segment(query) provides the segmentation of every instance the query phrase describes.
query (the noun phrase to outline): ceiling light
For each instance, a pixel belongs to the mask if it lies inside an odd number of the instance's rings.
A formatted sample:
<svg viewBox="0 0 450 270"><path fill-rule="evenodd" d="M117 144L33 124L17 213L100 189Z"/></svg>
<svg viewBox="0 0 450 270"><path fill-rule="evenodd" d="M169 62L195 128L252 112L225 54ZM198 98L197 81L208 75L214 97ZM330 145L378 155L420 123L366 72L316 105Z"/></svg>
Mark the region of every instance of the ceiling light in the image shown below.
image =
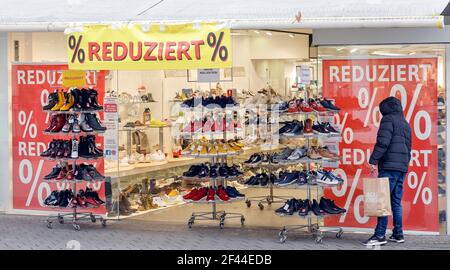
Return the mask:
<svg viewBox="0 0 450 270"><path fill-rule="evenodd" d="M409 55L415 55L417 53L415 52L410 52Z"/></svg>
<svg viewBox="0 0 450 270"><path fill-rule="evenodd" d="M253 31L257 34L260 34L260 31L256 30Z"/></svg>
<svg viewBox="0 0 450 270"><path fill-rule="evenodd" d="M357 48L352 48L350 51L350 53L353 53L357 51L359 49Z"/></svg>
<svg viewBox="0 0 450 270"><path fill-rule="evenodd" d="M267 34L265 35L272 36L272 33L270 32L264 32Z"/></svg>
<svg viewBox="0 0 450 270"><path fill-rule="evenodd" d="M294 38L295 37L294 34L288 34L289 37Z"/></svg>
<svg viewBox="0 0 450 270"><path fill-rule="evenodd" d="M370 53L373 55L388 56L404 56L405 54L398 53L394 53L386 51L374 51Z"/></svg>

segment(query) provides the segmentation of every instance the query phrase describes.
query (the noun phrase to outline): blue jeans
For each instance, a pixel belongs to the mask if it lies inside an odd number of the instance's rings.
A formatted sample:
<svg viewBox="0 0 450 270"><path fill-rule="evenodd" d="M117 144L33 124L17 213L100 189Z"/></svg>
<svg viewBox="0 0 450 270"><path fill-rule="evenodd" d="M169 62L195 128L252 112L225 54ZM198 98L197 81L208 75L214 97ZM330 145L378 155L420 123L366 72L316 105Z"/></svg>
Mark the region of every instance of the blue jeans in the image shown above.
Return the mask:
<svg viewBox="0 0 450 270"><path fill-rule="evenodd" d="M403 192L403 183L407 173L396 171L380 170L378 176L379 177L388 177L390 185L391 205L393 217L393 224L394 226L393 231L393 235L398 236L403 236L402 219L402 208L401 203ZM384 216L382 217L378 217L378 221L377 225L375 229L375 235L378 237L383 237L385 236L388 223L388 216Z"/></svg>

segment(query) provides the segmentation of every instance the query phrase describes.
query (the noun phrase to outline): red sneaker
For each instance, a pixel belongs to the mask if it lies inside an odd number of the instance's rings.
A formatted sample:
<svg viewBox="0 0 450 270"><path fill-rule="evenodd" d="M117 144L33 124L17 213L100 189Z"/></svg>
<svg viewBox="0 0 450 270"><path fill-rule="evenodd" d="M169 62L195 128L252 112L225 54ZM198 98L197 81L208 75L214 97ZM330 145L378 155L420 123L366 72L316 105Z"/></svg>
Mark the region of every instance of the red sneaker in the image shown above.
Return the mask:
<svg viewBox="0 0 450 270"><path fill-rule="evenodd" d="M296 100L292 100L289 102L288 113L297 113L298 111L297 104Z"/></svg>
<svg viewBox="0 0 450 270"><path fill-rule="evenodd" d="M193 201L198 201L202 199L206 196L207 196L208 189L206 188L202 188L200 189L199 189L197 193L191 198Z"/></svg>
<svg viewBox="0 0 450 270"><path fill-rule="evenodd" d="M207 120L203 125L202 132L204 133L208 133L212 131L213 131L212 128L214 124L214 121L210 120Z"/></svg>
<svg viewBox="0 0 450 270"><path fill-rule="evenodd" d="M217 193L217 194L220 199L220 200L224 201L228 201L230 199L229 196L226 191L223 187L219 187L216 193Z"/></svg>
<svg viewBox="0 0 450 270"><path fill-rule="evenodd" d="M74 179L74 175L73 170L69 170L66 175L65 179L69 181L75 180Z"/></svg>
<svg viewBox="0 0 450 270"><path fill-rule="evenodd" d="M67 171L66 167L63 167L58 175L55 179L56 180L61 181L65 179L66 179Z"/></svg>
<svg viewBox="0 0 450 270"><path fill-rule="evenodd" d="M191 121L183 130L183 132L189 133L187 132L192 132L194 124L195 123Z"/></svg>
<svg viewBox="0 0 450 270"><path fill-rule="evenodd" d="M88 207L84 197L82 197L79 195L78 194L76 198L77 198L78 205L85 208L86 207Z"/></svg>
<svg viewBox="0 0 450 270"><path fill-rule="evenodd" d="M303 112L310 113L308 112L313 112L313 109L308 105L310 104L306 103L303 99L301 99L298 106L299 110L301 110Z"/></svg>
<svg viewBox="0 0 450 270"><path fill-rule="evenodd" d="M195 188L193 189L187 194L183 196L184 199L189 200L193 198L199 191L199 189Z"/></svg>
<svg viewBox="0 0 450 270"><path fill-rule="evenodd" d="M70 208L76 208L78 206L78 202L77 197L73 197L70 201L67 207Z"/></svg>
<svg viewBox="0 0 450 270"><path fill-rule="evenodd" d="M321 102L316 102L315 100L311 99L310 100L309 105L314 111L319 112L327 112L328 110L319 103Z"/></svg>
<svg viewBox="0 0 450 270"><path fill-rule="evenodd" d="M90 197L85 197L84 200L85 205L91 207L98 207L99 205L98 203L94 198Z"/></svg>
<svg viewBox="0 0 450 270"><path fill-rule="evenodd" d="M206 201L214 201L215 199L215 193L216 193L214 189L215 188L210 187L208 190Z"/></svg>

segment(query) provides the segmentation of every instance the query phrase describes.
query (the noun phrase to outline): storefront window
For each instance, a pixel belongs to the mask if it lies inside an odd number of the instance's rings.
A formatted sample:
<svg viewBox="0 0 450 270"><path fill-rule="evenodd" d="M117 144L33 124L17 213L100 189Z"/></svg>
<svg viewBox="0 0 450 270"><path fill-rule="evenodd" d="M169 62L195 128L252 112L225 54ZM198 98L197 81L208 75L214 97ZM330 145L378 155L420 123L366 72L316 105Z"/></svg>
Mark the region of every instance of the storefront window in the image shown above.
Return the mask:
<svg viewBox="0 0 450 270"><path fill-rule="evenodd" d="M445 187L446 179L445 175L446 149L445 134L446 130L445 59L445 47L440 45L388 45L384 46L355 46L319 47L320 87L324 95L334 97L336 103L341 105L342 109L335 121L342 126L343 138L339 148L342 156L341 173L348 183L341 189L334 189L327 194L349 207L346 216L334 220L329 224L351 227L361 227L374 228L376 219L364 217L362 205L362 183L366 177L372 177L368 163L375 141L381 118L379 103L390 95L400 99L403 109L403 114L412 131L412 144L411 159L403 188L403 230L435 232L445 233L446 223L445 216L446 206Z"/></svg>

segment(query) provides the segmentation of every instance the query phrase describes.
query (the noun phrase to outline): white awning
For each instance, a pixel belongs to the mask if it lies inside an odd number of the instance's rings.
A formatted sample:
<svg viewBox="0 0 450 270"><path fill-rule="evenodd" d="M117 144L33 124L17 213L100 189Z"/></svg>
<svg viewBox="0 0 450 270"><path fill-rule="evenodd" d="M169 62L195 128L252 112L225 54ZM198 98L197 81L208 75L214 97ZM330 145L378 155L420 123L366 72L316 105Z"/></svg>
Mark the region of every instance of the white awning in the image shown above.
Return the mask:
<svg viewBox="0 0 450 270"><path fill-rule="evenodd" d="M159 23L170 23L200 21L229 21L232 28L239 29L266 28L346 28L369 27L436 27L438 23L442 23L441 13L449 1L441 0L398 0L394 1L384 0L340 0L336 1L326 0L290 0L274 1L252 0L195 0L191 1L187 0L88 0L2 0L0 6L0 31L39 31L60 31L69 25L89 23L136 22ZM301 22L295 22L295 14L301 13Z"/></svg>

